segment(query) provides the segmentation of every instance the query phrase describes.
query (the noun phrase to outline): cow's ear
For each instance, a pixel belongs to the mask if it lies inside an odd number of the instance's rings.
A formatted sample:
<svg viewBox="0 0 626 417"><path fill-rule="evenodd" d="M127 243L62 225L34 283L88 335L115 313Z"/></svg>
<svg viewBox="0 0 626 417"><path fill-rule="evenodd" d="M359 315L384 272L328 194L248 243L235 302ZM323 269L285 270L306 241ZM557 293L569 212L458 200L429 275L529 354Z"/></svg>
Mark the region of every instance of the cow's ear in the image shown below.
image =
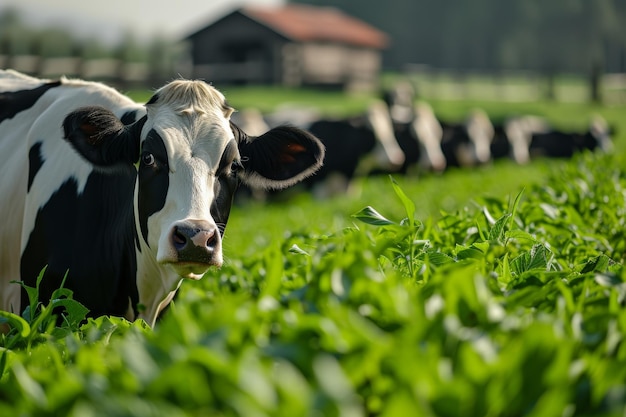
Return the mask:
<svg viewBox="0 0 626 417"><path fill-rule="evenodd" d="M140 136L141 127L145 121L145 117L128 126L124 125L111 111L102 107L95 106L79 108L68 115L63 122L64 136L84 159L101 168L114 168L122 166L127 166L136 162L139 158Z"/></svg>
<svg viewBox="0 0 626 417"><path fill-rule="evenodd" d="M311 175L320 168L323 162L325 151L323 144L313 134L291 126L281 126L272 129L258 137L248 137L244 135L235 135L239 142L239 150L244 170L242 180L249 185L264 189L278 189L290 186Z"/></svg>

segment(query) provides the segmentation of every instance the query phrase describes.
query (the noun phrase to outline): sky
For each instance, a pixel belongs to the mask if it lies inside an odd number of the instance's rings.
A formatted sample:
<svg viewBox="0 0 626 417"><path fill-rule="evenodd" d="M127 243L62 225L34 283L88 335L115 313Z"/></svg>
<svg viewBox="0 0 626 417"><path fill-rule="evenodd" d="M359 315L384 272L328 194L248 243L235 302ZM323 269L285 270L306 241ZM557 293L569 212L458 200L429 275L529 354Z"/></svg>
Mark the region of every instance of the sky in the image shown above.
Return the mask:
<svg viewBox="0 0 626 417"><path fill-rule="evenodd" d="M66 28L81 36L99 38L104 42L113 43L119 41L128 30L139 39L146 39L157 34L167 37L180 38L206 25L239 6L246 5L267 5L271 6L283 4L285 0L108 0L0 0L0 13L6 8L15 7L26 22L45 27L52 26Z"/></svg>

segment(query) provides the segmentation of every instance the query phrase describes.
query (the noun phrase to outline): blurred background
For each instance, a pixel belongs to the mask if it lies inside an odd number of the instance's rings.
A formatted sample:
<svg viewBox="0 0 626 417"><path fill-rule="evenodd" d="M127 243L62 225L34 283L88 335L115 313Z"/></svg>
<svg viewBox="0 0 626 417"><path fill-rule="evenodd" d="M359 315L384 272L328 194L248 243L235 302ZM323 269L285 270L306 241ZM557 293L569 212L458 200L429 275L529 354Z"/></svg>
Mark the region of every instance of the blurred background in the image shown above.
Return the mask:
<svg viewBox="0 0 626 417"><path fill-rule="evenodd" d="M217 84L306 86L352 91L374 91L391 74L412 77L423 97L496 99L503 100L540 100L626 102L626 0L508 0L439 0L390 0L382 3L378 0L319 0L297 1L263 0L234 2L226 0L126 1L87 2L75 0L3 0L0 6L0 68L12 68L41 77L65 75L110 82L121 88L154 88L177 76L202 77ZM301 5L316 6L289 12L284 7Z"/></svg>

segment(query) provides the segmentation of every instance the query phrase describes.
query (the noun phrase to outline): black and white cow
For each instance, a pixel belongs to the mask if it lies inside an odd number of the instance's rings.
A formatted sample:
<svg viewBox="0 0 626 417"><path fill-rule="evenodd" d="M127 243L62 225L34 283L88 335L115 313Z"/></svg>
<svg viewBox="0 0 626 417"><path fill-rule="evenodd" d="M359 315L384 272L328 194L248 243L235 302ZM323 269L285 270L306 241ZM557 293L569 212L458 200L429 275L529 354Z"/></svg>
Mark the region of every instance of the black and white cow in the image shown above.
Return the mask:
<svg viewBox="0 0 626 417"><path fill-rule="evenodd" d="M613 145L611 138L611 129L605 120L600 116L594 116L591 121L588 130L584 132L579 132L552 130L541 132L533 132L529 146L529 154L531 158L543 157L564 158L572 157L576 153L584 151L593 151L597 149L604 152L612 151Z"/></svg>
<svg viewBox="0 0 626 417"><path fill-rule="evenodd" d="M530 146L534 135L546 133L551 130L550 126L547 120L542 117L534 115L516 115L507 118L504 122L502 126L497 129L498 134L495 134L493 144L501 149L498 153L502 153L502 150L507 149L507 156L511 158L519 164L525 164L529 162L531 158L530 151Z"/></svg>
<svg viewBox="0 0 626 417"><path fill-rule="evenodd" d="M183 279L199 279L212 267L220 267L223 261L222 238L237 185L241 182L264 188L283 188L302 180L321 167L325 149L312 134L292 127L278 127L258 137L249 137L229 120L233 110L219 91L203 81L175 80L159 89L145 105L138 104L103 84L62 78L58 81L38 80L10 70L0 72L0 186L2 227L0 231L0 308L18 313L27 303L20 286L9 281L19 279L31 286L42 269L47 266L40 288L40 299L49 298L67 273L65 284L94 316L105 314L144 319L153 326L159 312L170 302Z"/></svg>
<svg viewBox="0 0 626 417"><path fill-rule="evenodd" d="M405 161L399 172L406 173L417 167L419 170L441 172L446 168L446 161L441 146L443 132L440 124L436 117L432 108L427 102L421 100L417 101L417 96L414 86L408 81L401 81L396 83L389 89L383 91L382 98L386 104L392 121L394 133L397 141L405 155Z"/></svg>
<svg viewBox="0 0 626 417"><path fill-rule="evenodd" d="M457 123L441 122L443 131L441 144L448 166L464 167L484 165L491 160L491 151L492 141L494 137L494 128L487 114L481 109L472 109L462 123Z"/></svg>

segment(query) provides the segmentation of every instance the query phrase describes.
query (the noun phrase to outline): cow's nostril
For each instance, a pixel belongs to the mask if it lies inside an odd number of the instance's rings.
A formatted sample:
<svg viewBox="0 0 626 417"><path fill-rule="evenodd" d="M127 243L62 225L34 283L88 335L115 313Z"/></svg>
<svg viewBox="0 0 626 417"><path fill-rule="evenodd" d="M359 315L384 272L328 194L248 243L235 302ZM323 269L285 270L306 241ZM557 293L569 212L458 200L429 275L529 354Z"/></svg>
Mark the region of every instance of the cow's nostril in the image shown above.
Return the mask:
<svg viewBox="0 0 626 417"><path fill-rule="evenodd" d="M207 239L206 243L206 247L210 249L214 248L217 242L217 233L213 232L214 233L210 233Z"/></svg>
<svg viewBox="0 0 626 417"><path fill-rule="evenodd" d="M184 234L180 232L178 228L176 227L173 232L172 239L173 243L177 250L182 250L180 249L184 248L187 243L187 238Z"/></svg>

